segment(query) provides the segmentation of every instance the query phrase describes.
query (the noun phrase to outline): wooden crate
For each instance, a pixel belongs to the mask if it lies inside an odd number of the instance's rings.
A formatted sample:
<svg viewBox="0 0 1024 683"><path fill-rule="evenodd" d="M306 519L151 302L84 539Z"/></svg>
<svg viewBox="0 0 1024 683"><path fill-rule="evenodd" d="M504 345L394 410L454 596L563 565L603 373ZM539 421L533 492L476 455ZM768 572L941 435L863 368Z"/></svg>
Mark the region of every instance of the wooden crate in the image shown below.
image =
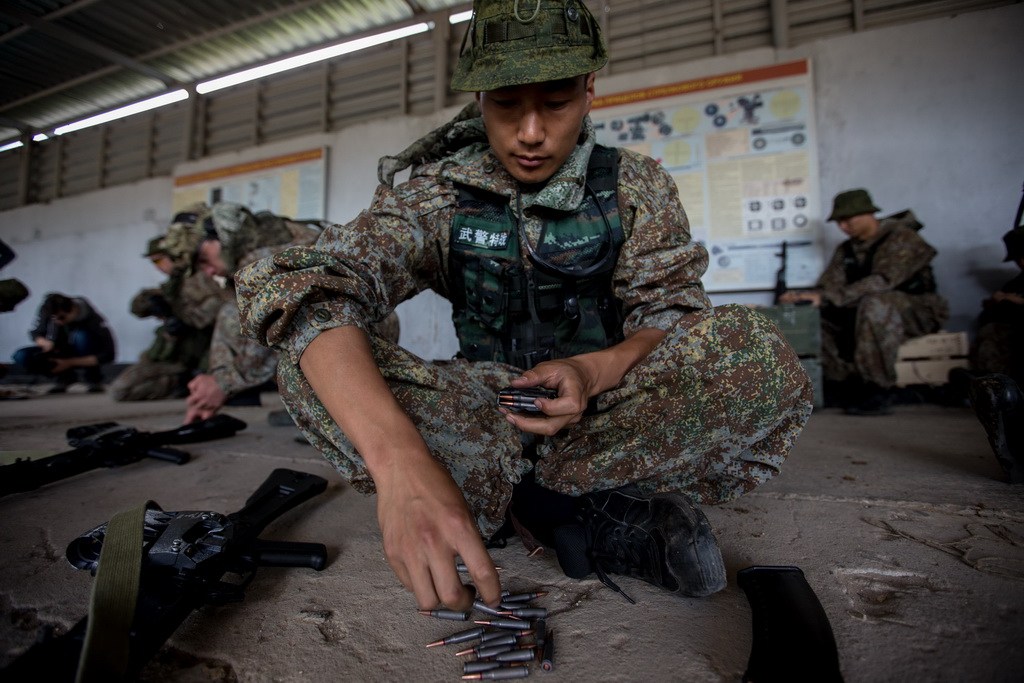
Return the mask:
<svg viewBox="0 0 1024 683"><path fill-rule="evenodd" d="M968 368L969 341L966 332L939 332L909 340L900 346L898 360L896 364L897 387L922 384L935 386L947 384L949 371L955 368Z"/></svg>
<svg viewBox="0 0 1024 683"><path fill-rule="evenodd" d="M969 344L967 332L937 332L908 340L900 346L898 360L966 357L969 352Z"/></svg>

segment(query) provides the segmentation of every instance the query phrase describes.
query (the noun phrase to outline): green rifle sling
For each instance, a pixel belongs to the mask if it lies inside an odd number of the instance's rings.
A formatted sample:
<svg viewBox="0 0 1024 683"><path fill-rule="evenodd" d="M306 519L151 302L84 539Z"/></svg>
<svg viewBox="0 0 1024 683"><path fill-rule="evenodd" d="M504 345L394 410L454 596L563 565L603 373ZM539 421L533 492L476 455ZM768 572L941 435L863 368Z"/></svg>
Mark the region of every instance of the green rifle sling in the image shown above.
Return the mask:
<svg viewBox="0 0 1024 683"><path fill-rule="evenodd" d="M143 530L148 502L140 506L117 514L108 522L92 592L87 629L79 663L76 683L88 683L123 679L129 663L129 639L139 590L143 551Z"/></svg>

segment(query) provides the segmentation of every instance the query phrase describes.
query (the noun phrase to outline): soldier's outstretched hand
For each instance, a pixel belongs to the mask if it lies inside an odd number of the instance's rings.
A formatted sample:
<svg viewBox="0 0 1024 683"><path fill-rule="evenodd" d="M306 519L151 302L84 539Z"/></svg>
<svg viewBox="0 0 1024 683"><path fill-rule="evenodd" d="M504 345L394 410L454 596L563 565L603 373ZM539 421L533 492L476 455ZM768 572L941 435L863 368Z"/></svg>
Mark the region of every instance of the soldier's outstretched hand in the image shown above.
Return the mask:
<svg viewBox="0 0 1024 683"><path fill-rule="evenodd" d="M227 397L211 374L199 374L188 383L189 395L186 400L187 410L184 423L188 424L194 421L207 419L213 416L224 404Z"/></svg>
<svg viewBox="0 0 1024 683"><path fill-rule="evenodd" d="M419 609L432 609L440 605L459 611L469 610L475 595L462 582L456 570L456 556L461 557L475 583L481 599L496 606L500 599L500 585L497 573L462 494L447 471L428 453L409 452L400 466L376 474L378 520L382 532L385 557L404 587L414 592Z"/></svg>

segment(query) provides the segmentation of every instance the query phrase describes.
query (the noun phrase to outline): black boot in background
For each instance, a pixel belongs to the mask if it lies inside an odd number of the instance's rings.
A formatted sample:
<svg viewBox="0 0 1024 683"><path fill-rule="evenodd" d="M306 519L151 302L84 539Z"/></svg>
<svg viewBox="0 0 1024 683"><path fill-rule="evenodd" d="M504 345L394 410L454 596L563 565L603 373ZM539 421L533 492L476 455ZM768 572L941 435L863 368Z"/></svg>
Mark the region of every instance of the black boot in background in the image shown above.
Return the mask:
<svg viewBox="0 0 1024 683"><path fill-rule="evenodd" d="M971 404L979 420L986 431L990 445L999 463L1008 476L1011 484L1024 484L1024 417L1024 398L1018 385L1009 376L1001 374L989 374L974 378L971 382L969 395Z"/></svg>

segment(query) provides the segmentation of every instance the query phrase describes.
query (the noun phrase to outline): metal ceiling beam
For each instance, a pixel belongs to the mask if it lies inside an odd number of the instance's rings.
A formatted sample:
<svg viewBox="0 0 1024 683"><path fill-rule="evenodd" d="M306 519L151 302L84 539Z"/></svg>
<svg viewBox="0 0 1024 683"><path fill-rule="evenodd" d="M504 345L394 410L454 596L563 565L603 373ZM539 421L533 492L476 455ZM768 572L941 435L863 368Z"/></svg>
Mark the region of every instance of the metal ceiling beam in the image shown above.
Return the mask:
<svg viewBox="0 0 1024 683"><path fill-rule="evenodd" d="M31 132L34 128L30 125L17 119L11 117L0 115L0 126L3 126L17 129L20 133L25 134Z"/></svg>
<svg viewBox="0 0 1024 683"><path fill-rule="evenodd" d="M103 1L104 0L77 0L63 7L37 18L43 20L50 20L62 17ZM0 43L10 40L30 30L30 26L24 25L12 29L6 33L0 35Z"/></svg>
<svg viewBox="0 0 1024 683"><path fill-rule="evenodd" d="M789 47L789 20L787 0L771 0L772 33L773 39L773 46L777 49L785 49Z"/></svg>
<svg viewBox="0 0 1024 683"><path fill-rule="evenodd" d="M320 3L323 0L301 0L274 10L265 12L258 16L234 23L169 44L140 56L142 60L154 59L238 30L270 20ZM108 66L21 98L0 107L0 111L6 111L61 92L68 89L114 74L119 70L117 66ZM97 2L102 0L82 0L82 2Z"/></svg>
<svg viewBox="0 0 1024 683"><path fill-rule="evenodd" d="M0 15L19 21L31 29L47 35L60 41L133 71L162 82L169 87L176 85L177 81L168 75L128 56L99 44L75 32L53 24L45 19L40 19L16 8L2 7L0 11Z"/></svg>

